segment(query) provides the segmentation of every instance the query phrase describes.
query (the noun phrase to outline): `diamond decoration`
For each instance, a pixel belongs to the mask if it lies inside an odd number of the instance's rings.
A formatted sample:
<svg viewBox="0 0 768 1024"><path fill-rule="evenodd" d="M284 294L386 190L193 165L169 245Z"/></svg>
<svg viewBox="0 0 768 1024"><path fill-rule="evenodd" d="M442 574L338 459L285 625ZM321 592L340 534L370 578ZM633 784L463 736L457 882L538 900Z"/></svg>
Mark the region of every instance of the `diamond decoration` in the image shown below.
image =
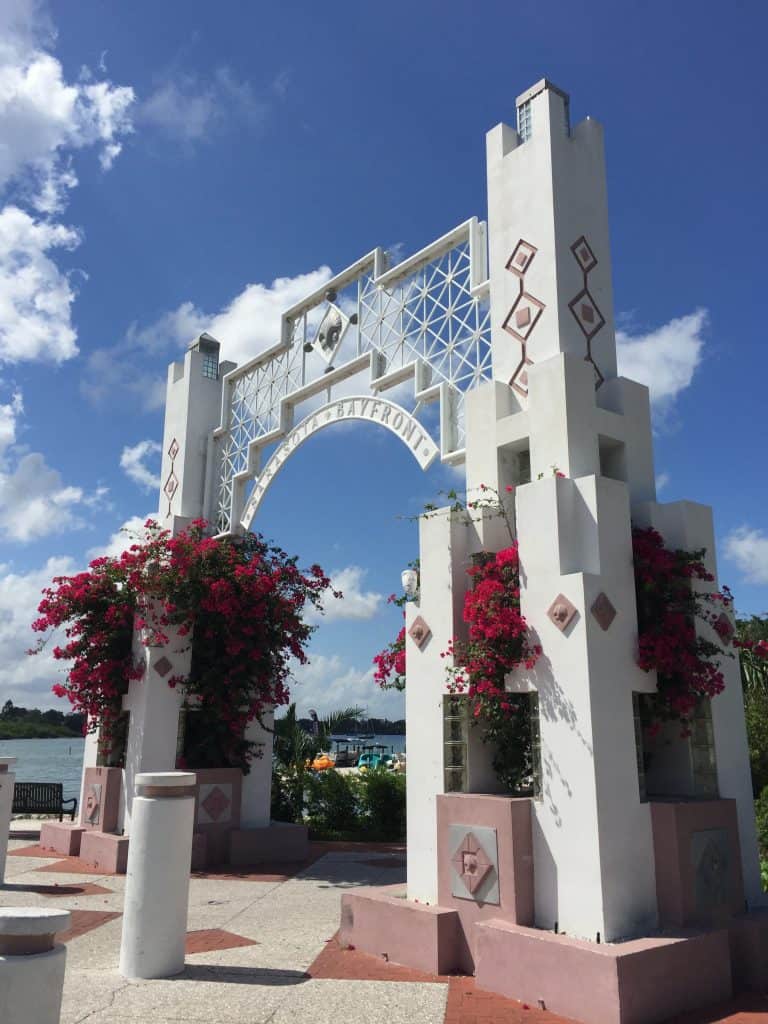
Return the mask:
<svg viewBox="0 0 768 1024"><path fill-rule="evenodd" d="M569 599L560 593L555 599L547 612L547 615L556 627L562 632L568 627L575 617L577 613L577 609Z"/></svg>
<svg viewBox="0 0 768 1024"><path fill-rule="evenodd" d="M582 236L570 247L583 272L587 274L597 265L598 261L591 249L584 236Z"/></svg>
<svg viewBox="0 0 768 1024"><path fill-rule="evenodd" d="M327 309L318 327L311 347L317 352L330 364L339 348L350 321L348 317L333 303L329 301Z"/></svg>
<svg viewBox="0 0 768 1024"><path fill-rule="evenodd" d="M219 786L214 786L207 795L200 805L212 821L218 821L231 805L231 800Z"/></svg>
<svg viewBox="0 0 768 1024"><path fill-rule="evenodd" d="M431 629L421 615L416 617L409 630L409 634L416 644L419 649L422 649L431 635Z"/></svg>
<svg viewBox="0 0 768 1024"><path fill-rule="evenodd" d="M493 867L482 846L471 830L466 835L452 858L451 862L463 883L472 895L478 890L489 874Z"/></svg>
<svg viewBox="0 0 768 1024"><path fill-rule="evenodd" d="M528 367L533 364L531 360L524 358L515 371L511 379L510 383L513 388L525 397L528 395Z"/></svg>
<svg viewBox="0 0 768 1024"><path fill-rule="evenodd" d="M506 330L519 341L525 343L535 326L545 307L542 303L524 291L521 291L502 326Z"/></svg>
<svg viewBox="0 0 768 1024"><path fill-rule="evenodd" d="M569 307L585 337L590 341L604 325L605 321L593 298L585 288L569 303Z"/></svg>
<svg viewBox="0 0 768 1024"><path fill-rule="evenodd" d="M601 592L594 601L590 609L592 614L601 628L605 631L610 627L617 613L614 607L604 592Z"/></svg>
<svg viewBox="0 0 768 1024"><path fill-rule="evenodd" d="M177 457L180 447L176 439L174 438L171 443L168 449L168 454L172 461Z"/></svg>
<svg viewBox="0 0 768 1024"><path fill-rule="evenodd" d="M729 641L734 632L734 628L732 623L728 616L723 612L714 623L714 627L719 636L725 641Z"/></svg>
<svg viewBox="0 0 768 1024"><path fill-rule="evenodd" d="M164 655L154 664L155 671L163 678L172 670L173 666L169 659Z"/></svg>
<svg viewBox="0 0 768 1024"><path fill-rule="evenodd" d="M163 488L165 494L169 501L172 499L178 488L179 482L174 472L172 470Z"/></svg>
<svg viewBox="0 0 768 1024"><path fill-rule="evenodd" d="M537 250L534 246L522 239L520 239L514 249L506 265L506 269L522 278L525 272L532 262Z"/></svg>

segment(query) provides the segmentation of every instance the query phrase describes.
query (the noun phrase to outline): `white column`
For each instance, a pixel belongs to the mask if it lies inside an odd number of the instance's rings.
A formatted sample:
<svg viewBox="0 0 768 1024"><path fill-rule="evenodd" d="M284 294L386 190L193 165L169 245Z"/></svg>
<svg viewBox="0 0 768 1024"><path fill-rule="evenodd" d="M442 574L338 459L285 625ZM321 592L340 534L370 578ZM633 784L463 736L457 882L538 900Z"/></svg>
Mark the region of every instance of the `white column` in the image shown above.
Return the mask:
<svg viewBox="0 0 768 1024"><path fill-rule="evenodd" d="M54 943L55 934L66 930L70 924L71 917L68 911L42 909L34 907L0 907L0 1019L6 1024L59 1024L66 957L66 946Z"/></svg>
<svg viewBox="0 0 768 1024"><path fill-rule="evenodd" d="M124 977L148 979L174 976L183 970L184 963L194 812L195 774L184 772L158 772L137 774L133 811L132 830L128 856L123 925L119 970Z"/></svg>
<svg viewBox="0 0 768 1024"><path fill-rule="evenodd" d="M250 723L245 732L245 740L260 744L262 748L261 756L251 762L249 774L243 775L241 802L241 829L261 828L270 826L273 735L272 730L275 718L272 711L262 716L264 727L257 719Z"/></svg>
<svg viewBox="0 0 768 1024"><path fill-rule="evenodd" d="M17 759L13 757L0 757L0 885L4 883L4 875L9 837L15 779L15 775L12 771Z"/></svg>
<svg viewBox="0 0 768 1024"><path fill-rule="evenodd" d="M168 680L175 676L188 676L191 659L191 634L182 638L171 628L165 628L169 638L168 645L160 647L145 645L143 637L136 633L134 639L134 656L137 661L143 659L145 666L141 679L131 681L128 693L123 701L123 707L131 712L126 752L124 779L124 806L122 826L127 835L132 831L132 805L135 783L139 773L175 770L180 708L185 694L182 687L169 687Z"/></svg>

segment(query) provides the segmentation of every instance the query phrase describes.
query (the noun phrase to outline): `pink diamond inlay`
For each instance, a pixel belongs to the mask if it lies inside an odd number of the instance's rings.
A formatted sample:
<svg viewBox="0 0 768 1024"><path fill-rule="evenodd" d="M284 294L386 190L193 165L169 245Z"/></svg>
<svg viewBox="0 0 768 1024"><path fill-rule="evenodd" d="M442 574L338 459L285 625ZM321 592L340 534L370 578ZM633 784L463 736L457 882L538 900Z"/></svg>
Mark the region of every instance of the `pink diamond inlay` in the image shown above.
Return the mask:
<svg viewBox="0 0 768 1024"><path fill-rule="evenodd" d="M610 627L616 615L616 610L605 593L601 592L594 601L591 607L591 612L601 628L605 631Z"/></svg>
<svg viewBox="0 0 768 1024"><path fill-rule="evenodd" d="M162 656L155 664L154 669L161 677L165 677L171 670L173 666L169 659L165 656Z"/></svg>
<svg viewBox="0 0 768 1024"><path fill-rule="evenodd" d="M227 796L222 789L217 786L211 790L201 804L206 813L212 820L217 821L224 814L231 804L231 800Z"/></svg>
<svg viewBox="0 0 768 1024"><path fill-rule="evenodd" d="M519 328L527 326L530 322L531 318L531 313L529 307L524 307L517 310L516 315L516 326Z"/></svg>
<svg viewBox="0 0 768 1024"><path fill-rule="evenodd" d="M582 303L581 308L581 314L584 320L588 323L593 323L595 318L593 308L585 303Z"/></svg>
<svg viewBox="0 0 768 1024"><path fill-rule="evenodd" d="M560 593L555 599L546 613L555 626L562 631L566 629L572 621L577 613L577 609L567 597Z"/></svg>
<svg viewBox="0 0 768 1024"><path fill-rule="evenodd" d="M409 634L420 650L431 636L431 629L423 618L420 615L416 617L409 630Z"/></svg>
<svg viewBox="0 0 768 1024"><path fill-rule="evenodd" d="M178 480L173 472L171 472L163 488L164 492L169 500L172 499L178 487Z"/></svg>
<svg viewBox="0 0 768 1024"><path fill-rule="evenodd" d="M581 259L583 263L588 263L590 256L590 254L587 248L584 245L580 250L579 254Z"/></svg>
<svg viewBox="0 0 768 1024"><path fill-rule="evenodd" d="M528 255L524 252L520 252L517 257L515 261L518 266L524 267L528 259Z"/></svg>
<svg viewBox="0 0 768 1024"><path fill-rule="evenodd" d="M479 842L472 832L468 832L453 857L452 863L457 873L470 893L474 894L486 878L493 866Z"/></svg>
<svg viewBox="0 0 768 1024"><path fill-rule="evenodd" d="M171 443L168 450L168 454L173 461L179 453L180 447L176 439L174 438Z"/></svg>

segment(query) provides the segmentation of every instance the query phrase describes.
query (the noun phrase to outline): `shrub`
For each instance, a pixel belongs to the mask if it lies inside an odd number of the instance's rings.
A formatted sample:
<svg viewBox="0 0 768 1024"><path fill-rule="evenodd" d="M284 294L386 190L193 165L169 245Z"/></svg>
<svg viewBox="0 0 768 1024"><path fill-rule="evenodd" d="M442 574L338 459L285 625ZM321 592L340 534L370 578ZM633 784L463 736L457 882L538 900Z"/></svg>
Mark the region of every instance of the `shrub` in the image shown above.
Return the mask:
<svg viewBox="0 0 768 1024"><path fill-rule="evenodd" d="M361 813L359 788L355 777L330 769L308 779L306 807L307 820L313 833L326 835L359 831L361 826Z"/></svg>
<svg viewBox="0 0 768 1024"><path fill-rule="evenodd" d="M381 768L367 772L359 777L362 795L362 809L369 836L382 841L398 841L406 835L406 785L404 776Z"/></svg>
<svg viewBox="0 0 768 1024"><path fill-rule="evenodd" d="M757 833L761 856L768 859L768 786L765 786L755 803Z"/></svg>

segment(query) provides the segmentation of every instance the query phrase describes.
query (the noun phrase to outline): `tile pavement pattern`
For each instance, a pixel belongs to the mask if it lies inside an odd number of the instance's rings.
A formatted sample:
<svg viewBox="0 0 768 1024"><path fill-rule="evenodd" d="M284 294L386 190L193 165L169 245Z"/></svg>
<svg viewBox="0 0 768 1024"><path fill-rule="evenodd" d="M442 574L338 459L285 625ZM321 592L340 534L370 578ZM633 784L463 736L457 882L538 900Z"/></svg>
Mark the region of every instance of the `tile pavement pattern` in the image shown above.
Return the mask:
<svg viewBox="0 0 768 1024"><path fill-rule="evenodd" d="M398 883L404 879L403 848L395 845L313 844L310 859L288 872L285 865L262 864L234 871L196 873L191 877L186 969L177 979L129 982L117 973L125 878L95 873L74 858L54 859L26 841L12 840L5 887L0 887L0 905L49 905L52 900L72 911L71 929L58 937L69 946L61 1024L106 1024L202 1022L209 1024L284 1024L310 1019L314 1024L460 1024L554 1024L566 1021L540 1007L516 1002L478 990L472 978L427 975L339 945L336 937L341 893L355 886ZM763 1024L768 1018L768 997L752 994L709 1014L681 1017L676 1024Z"/></svg>

